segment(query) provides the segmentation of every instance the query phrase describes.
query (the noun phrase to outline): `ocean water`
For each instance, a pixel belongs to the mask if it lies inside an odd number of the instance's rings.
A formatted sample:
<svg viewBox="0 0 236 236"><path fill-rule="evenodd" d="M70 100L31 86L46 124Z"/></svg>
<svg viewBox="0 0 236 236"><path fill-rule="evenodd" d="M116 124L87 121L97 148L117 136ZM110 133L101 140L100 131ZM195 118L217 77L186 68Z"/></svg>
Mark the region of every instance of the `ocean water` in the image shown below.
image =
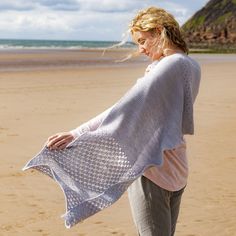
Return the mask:
<svg viewBox="0 0 236 236"><path fill-rule="evenodd" d="M0 39L0 50L9 49L103 49L111 46L118 43L120 42L110 41L87 41L57 40L26 40L18 39L20 40L14 39ZM135 45L131 42L127 42L121 47L126 48L131 48Z"/></svg>

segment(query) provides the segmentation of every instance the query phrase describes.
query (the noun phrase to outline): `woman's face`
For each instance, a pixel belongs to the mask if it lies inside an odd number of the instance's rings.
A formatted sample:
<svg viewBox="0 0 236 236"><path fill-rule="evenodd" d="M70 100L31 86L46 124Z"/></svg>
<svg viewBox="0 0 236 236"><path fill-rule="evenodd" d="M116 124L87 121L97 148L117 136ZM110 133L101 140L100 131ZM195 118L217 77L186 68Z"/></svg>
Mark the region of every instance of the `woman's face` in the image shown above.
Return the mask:
<svg viewBox="0 0 236 236"><path fill-rule="evenodd" d="M134 31L133 34L133 38L135 42L138 46L139 48L139 52L144 54L149 57L152 61L157 60L159 60L163 55L162 50L160 46L160 34L157 33L153 35L151 32Z"/></svg>

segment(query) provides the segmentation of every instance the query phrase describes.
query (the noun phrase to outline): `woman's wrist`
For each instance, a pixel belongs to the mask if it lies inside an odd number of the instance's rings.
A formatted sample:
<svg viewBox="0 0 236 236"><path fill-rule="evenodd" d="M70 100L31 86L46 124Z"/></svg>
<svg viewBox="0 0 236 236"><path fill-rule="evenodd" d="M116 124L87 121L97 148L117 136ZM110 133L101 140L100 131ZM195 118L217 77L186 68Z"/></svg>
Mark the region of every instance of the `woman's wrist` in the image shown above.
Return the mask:
<svg viewBox="0 0 236 236"><path fill-rule="evenodd" d="M89 131L89 127L87 125L83 125L81 126L76 128L70 131L69 131L74 138L78 138L79 137L85 133Z"/></svg>
<svg viewBox="0 0 236 236"><path fill-rule="evenodd" d="M78 131L76 130L78 129L74 129L68 132L75 138L77 138L79 135Z"/></svg>

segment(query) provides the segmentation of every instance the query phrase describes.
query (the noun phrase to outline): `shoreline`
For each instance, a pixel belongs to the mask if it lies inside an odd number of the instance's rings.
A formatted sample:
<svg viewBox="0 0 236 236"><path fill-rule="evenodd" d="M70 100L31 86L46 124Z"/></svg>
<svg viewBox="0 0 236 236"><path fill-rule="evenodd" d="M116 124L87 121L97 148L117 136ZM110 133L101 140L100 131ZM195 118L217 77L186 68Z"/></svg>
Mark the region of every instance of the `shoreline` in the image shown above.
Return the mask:
<svg viewBox="0 0 236 236"><path fill-rule="evenodd" d="M20 50L0 51L0 72L34 71L49 70L53 70L93 68L93 69L111 67L111 68L124 67L139 67L146 66L151 63L146 57L142 56L134 57L123 62L118 61L125 58L135 50L125 49L117 49L107 50L103 56L103 50L99 49L85 50L66 50L35 50L28 49L30 50ZM201 63L200 64L208 63L227 62L236 62L236 54L191 54L189 55Z"/></svg>
<svg viewBox="0 0 236 236"><path fill-rule="evenodd" d="M97 68L116 67L139 66L149 64L148 60L144 56L138 57L134 57L131 59L124 62L118 62L125 58L133 52L133 50L119 50L121 49L107 50L103 55L103 50L70 50L64 49L66 50L17 50L5 51L0 51L0 72L23 71L51 70L66 69Z"/></svg>

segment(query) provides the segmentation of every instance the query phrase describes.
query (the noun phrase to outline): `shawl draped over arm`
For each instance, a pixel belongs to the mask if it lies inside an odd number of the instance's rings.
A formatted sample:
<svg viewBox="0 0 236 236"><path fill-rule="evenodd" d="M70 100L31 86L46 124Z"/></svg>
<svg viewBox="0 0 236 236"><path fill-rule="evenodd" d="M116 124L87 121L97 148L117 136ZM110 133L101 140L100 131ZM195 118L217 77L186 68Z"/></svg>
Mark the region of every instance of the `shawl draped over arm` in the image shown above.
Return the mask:
<svg viewBox="0 0 236 236"><path fill-rule="evenodd" d="M60 186L64 193L66 202L66 212L64 216L66 227L71 227L81 221L112 204L121 197L131 183L143 173L150 166L162 164L162 154L164 150L174 148L181 143L183 134L193 134L194 129L193 124L193 104L198 91L200 79L200 69L198 65L194 60L187 56L182 54L175 54L164 58L146 75L142 78L114 105L101 124L96 130L90 132L86 132L76 139L64 150L49 150L46 146L32 159L27 163L23 170L34 168L46 174L55 180Z"/></svg>

